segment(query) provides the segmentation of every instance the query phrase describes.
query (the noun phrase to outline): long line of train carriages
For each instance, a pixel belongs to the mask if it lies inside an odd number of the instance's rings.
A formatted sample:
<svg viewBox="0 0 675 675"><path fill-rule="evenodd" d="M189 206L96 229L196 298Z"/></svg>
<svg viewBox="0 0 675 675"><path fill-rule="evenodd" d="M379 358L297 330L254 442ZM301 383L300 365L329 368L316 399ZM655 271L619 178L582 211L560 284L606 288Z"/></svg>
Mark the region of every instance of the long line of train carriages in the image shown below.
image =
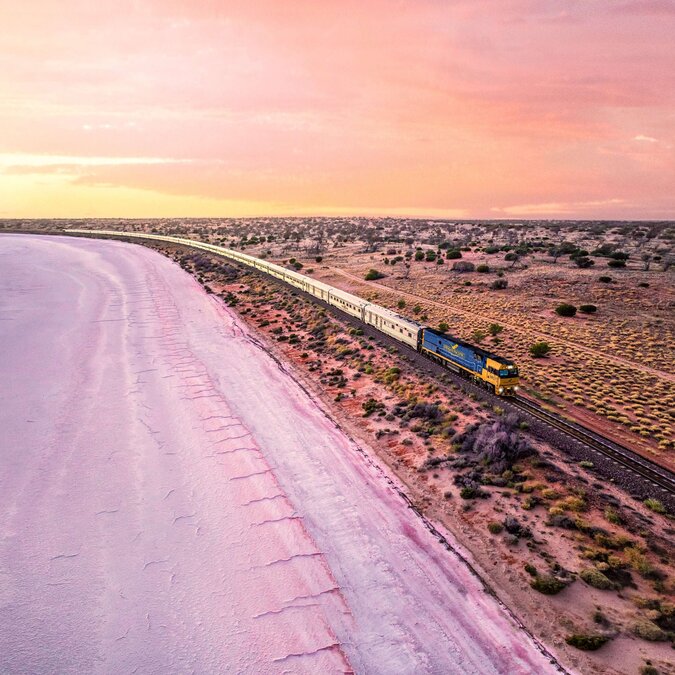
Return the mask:
<svg viewBox="0 0 675 675"><path fill-rule="evenodd" d="M275 277L337 308L450 368L483 384L499 395L513 395L518 389L518 370L513 362L461 341L451 336L440 333L402 316L386 308L324 283L278 265L232 249L179 237L117 231L70 229L66 231L73 234L91 234L159 240L200 249L234 260Z"/></svg>

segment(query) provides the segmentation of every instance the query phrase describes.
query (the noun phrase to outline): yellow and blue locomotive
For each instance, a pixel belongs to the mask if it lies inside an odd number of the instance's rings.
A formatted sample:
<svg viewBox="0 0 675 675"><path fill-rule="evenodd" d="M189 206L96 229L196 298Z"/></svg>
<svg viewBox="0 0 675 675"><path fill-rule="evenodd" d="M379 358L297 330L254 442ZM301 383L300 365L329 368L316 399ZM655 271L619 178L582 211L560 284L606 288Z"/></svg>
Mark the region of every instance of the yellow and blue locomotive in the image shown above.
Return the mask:
<svg viewBox="0 0 675 675"><path fill-rule="evenodd" d="M511 360L493 354L480 348L457 339L450 335L425 327L420 331L419 342L419 351L425 355L453 370L481 384L498 395L507 396L515 395L519 388L519 376L517 367Z"/></svg>

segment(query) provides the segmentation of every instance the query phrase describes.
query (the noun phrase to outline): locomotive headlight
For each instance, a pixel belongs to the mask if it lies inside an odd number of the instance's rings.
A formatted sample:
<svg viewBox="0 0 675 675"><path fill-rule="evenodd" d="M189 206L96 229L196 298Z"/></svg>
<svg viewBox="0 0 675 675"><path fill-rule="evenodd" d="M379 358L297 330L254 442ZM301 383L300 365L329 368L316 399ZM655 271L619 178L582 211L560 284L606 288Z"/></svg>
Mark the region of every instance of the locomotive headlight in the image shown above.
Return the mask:
<svg viewBox="0 0 675 675"><path fill-rule="evenodd" d="M504 389L503 387L499 387L499 393L503 393Z"/></svg>
<svg viewBox="0 0 675 675"><path fill-rule="evenodd" d="M514 391L517 391L521 388L517 385L515 386L514 387Z"/></svg>

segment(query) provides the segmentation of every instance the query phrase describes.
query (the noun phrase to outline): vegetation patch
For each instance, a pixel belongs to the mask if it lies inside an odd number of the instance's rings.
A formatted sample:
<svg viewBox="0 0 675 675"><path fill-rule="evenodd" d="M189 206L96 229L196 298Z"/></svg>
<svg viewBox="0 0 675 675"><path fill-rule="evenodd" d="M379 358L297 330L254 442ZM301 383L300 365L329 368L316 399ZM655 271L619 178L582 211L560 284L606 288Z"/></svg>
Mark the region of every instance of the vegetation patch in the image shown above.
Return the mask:
<svg viewBox="0 0 675 675"><path fill-rule="evenodd" d="M611 639L607 636L598 634L572 634L566 638L566 643L578 649L586 651L595 651L599 649Z"/></svg>

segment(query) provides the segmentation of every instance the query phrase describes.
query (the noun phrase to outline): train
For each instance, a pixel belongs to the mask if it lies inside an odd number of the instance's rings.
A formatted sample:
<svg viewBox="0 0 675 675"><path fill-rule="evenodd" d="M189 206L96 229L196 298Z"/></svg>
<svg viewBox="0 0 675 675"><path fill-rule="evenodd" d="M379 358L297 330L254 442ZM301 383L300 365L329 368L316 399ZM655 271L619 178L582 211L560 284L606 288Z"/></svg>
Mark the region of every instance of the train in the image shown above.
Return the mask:
<svg viewBox="0 0 675 675"><path fill-rule="evenodd" d="M428 358L500 396L515 396L519 389L519 372L515 362L463 341L445 332L438 331L402 316L396 312L277 264L234 250L185 238L133 232L100 230L66 229L67 234L98 235L155 240L191 247L231 259L274 277L336 308L417 351Z"/></svg>

